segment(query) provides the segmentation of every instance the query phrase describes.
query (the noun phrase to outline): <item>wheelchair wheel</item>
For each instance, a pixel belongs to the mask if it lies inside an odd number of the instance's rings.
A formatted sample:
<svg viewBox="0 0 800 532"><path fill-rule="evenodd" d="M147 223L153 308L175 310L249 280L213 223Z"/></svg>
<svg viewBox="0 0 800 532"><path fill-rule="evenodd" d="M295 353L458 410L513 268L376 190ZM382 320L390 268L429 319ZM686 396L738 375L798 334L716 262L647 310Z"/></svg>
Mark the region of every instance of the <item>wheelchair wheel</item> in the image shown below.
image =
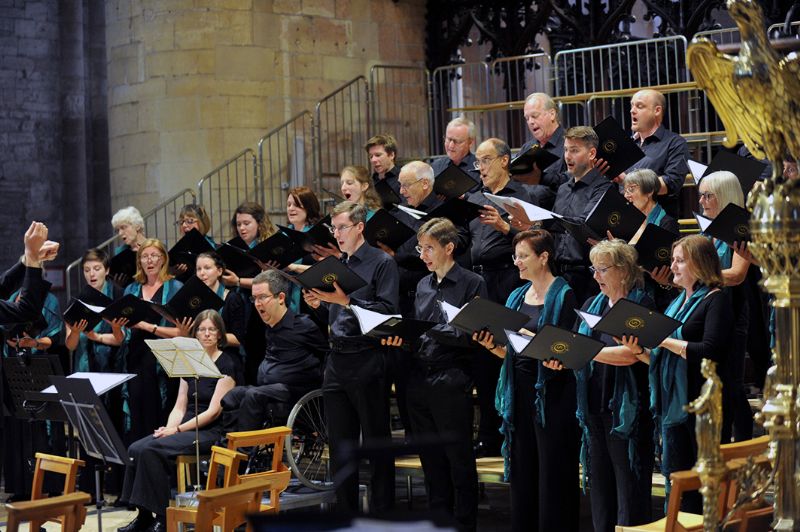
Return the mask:
<svg viewBox="0 0 800 532"><path fill-rule="evenodd" d="M306 394L295 404L290 413L287 422L287 426L292 429L292 434L287 437L285 445L286 460L294 475L303 485L318 490L328 490L333 488L330 471L328 439L327 428L325 424L322 390L315 390Z"/></svg>

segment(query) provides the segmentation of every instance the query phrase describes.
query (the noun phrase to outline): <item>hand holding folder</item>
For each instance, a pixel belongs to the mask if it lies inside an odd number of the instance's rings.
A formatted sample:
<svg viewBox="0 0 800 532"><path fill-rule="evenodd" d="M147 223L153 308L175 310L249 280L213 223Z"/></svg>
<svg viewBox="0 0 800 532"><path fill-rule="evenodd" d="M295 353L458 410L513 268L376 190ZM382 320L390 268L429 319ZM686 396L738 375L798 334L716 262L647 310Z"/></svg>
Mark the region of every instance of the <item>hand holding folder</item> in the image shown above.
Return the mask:
<svg viewBox="0 0 800 532"><path fill-rule="evenodd" d="M471 336L476 331L488 330L494 337L496 344L506 344L508 340L504 330L508 329L517 330L523 327L530 319L527 315L494 302L487 299L476 298L460 309L442 301L440 304L451 325Z"/></svg>
<svg viewBox="0 0 800 532"><path fill-rule="evenodd" d="M505 331L510 344L519 355L528 357L543 361L555 359L566 368L575 370L583 368L587 364L605 347L604 343L593 338L551 325L545 325L533 338L510 330Z"/></svg>
<svg viewBox="0 0 800 532"><path fill-rule="evenodd" d="M358 320L363 335L381 338L387 338L398 337L402 338L403 342L413 342L436 324L434 322L412 319L405 319L399 315L386 315L360 307L356 305L351 305L351 309Z"/></svg>
<svg viewBox="0 0 800 532"><path fill-rule="evenodd" d="M600 316L576 309L577 314L582 318L591 329L619 338L623 336L632 337L637 337L641 346L651 349L656 347L680 326L681 322L626 299L620 299L605 316Z"/></svg>

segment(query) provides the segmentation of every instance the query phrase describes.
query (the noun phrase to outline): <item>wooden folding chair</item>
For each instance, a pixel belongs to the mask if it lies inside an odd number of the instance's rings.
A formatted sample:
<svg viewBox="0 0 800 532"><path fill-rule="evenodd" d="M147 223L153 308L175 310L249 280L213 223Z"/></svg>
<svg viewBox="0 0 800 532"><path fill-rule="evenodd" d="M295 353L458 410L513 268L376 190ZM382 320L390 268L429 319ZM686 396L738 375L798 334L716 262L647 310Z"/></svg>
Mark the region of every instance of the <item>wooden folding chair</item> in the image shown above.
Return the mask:
<svg viewBox="0 0 800 532"><path fill-rule="evenodd" d="M30 530L38 531L41 523L51 520L60 520L62 532L77 532L83 526L86 516L85 506L91 502L91 496L83 492L74 492L67 494L48 498L4 504L8 514L7 527L7 532L17 532L21 523L31 521Z"/></svg>
<svg viewBox="0 0 800 532"><path fill-rule="evenodd" d="M273 446L271 469L267 471L243 475L239 475L239 482L260 477L282 472L288 472L288 468L283 464L284 446L287 437L291 436L292 430L288 427L281 426L258 430L227 433L228 449L239 449L247 447L266 446ZM286 482L275 482L270 490L269 504L262 504L260 513L279 513L280 495L286 488L290 479L290 475L286 475Z"/></svg>
<svg viewBox="0 0 800 532"><path fill-rule="evenodd" d="M48 497L43 491L44 478L47 472L64 475L64 481L62 495L66 495L75 492L75 489L79 468L85 466L85 462L82 460L41 453L35 453L36 461L32 485L31 496L31 500L35 501L44 499ZM62 530L67 530L64 526L64 519L57 514L52 514L43 519L35 520L31 521L31 530L38 530L44 522L51 521L62 523Z"/></svg>

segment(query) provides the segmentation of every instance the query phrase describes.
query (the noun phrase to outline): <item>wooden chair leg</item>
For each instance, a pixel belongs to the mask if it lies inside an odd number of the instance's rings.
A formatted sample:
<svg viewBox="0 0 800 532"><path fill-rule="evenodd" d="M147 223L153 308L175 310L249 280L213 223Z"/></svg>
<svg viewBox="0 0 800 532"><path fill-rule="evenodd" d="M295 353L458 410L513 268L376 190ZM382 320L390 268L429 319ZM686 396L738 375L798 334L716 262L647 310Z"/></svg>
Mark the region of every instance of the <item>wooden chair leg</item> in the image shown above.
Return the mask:
<svg viewBox="0 0 800 532"><path fill-rule="evenodd" d="M16 514L9 513L7 523L7 532L18 532L20 522L17 518Z"/></svg>

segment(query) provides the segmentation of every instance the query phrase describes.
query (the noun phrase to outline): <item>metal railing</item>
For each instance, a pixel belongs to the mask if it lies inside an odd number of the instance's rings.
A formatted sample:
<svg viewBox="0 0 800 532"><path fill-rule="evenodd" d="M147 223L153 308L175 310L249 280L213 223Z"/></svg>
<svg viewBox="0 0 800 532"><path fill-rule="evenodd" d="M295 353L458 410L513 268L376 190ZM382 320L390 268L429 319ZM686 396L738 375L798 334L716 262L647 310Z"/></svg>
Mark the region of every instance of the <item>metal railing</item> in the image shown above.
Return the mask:
<svg viewBox="0 0 800 532"><path fill-rule="evenodd" d="M495 130L494 113L472 112L454 112L449 109L466 107L494 101L493 90L489 65L484 62L478 62L444 66L435 69L431 76L431 139L430 154L443 155L443 143L446 127L450 120L462 115L475 123L478 137L485 138L492 136Z"/></svg>
<svg viewBox="0 0 800 532"><path fill-rule="evenodd" d="M367 158L362 148L368 139L368 124L369 120L368 91L367 82L365 76L358 76L319 101L315 107L314 118L314 134L317 162L313 189L319 194L322 189L337 190L340 170L345 166L353 164L365 164Z"/></svg>
<svg viewBox="0 0 800 532"><path fill-rule="evenodd" d="M285 215L285 207L286 191L290 188L303 185L309 186L318 194L317 184L316 159L314 147L312 116L309 111L303 111L268 133L259 140L257 148L260 173L260 200L271 216Z"/></svg>
<svg viewBox="0 0 800 532"><path fill-rule="evenodd" d="M702 31L695 33L694 38L706 38L719 45L732 44L741 42L741 36L738 27L729 27ZM800 38L800 21L795 21L790 23L790 30L788 34L784 32L785 23L779 23L773 24L768 27L767 33L770 39L785 38Z"/></svg>
<svg viewBox="0 0 800 532"><path fill-rule="evenodd" d="M143 215L145 236L149 238L159 238L168 248L179 239L180 228L175 223L181 209L184 205L198 202L193 190L187 188L164 201ZM66 266L65 283L67 302L75 294L79 292L84 283L84 279L80 268L81 258L78 258ZM95 247L105 250L111 258L116 249L117 236L112 236Z"/></svg>
<svg viewBox="0 0 800 532"><path fill-rule="evenodd" d="M229 232L230 221L234 211L240 203L246 200L258 201L260 198L258 180L258 160L254 151L248 148L235 155L201 178L197 185L199 203L204 207L211 218L211 228L208 234L217 241L223 241L229 238Z"/></svg>
<svg viewBox="0 0 800 532"><path fill-rule="evenodd" d="M370 113L369 130L370 134L390 133L397 139L399 150L398 156L403 159L420 159L428 156L433 150L433 141L429 126L430 116L430 74L424 67L407 66L375 65L370 70L369 84L370 104Z"/></svg>

